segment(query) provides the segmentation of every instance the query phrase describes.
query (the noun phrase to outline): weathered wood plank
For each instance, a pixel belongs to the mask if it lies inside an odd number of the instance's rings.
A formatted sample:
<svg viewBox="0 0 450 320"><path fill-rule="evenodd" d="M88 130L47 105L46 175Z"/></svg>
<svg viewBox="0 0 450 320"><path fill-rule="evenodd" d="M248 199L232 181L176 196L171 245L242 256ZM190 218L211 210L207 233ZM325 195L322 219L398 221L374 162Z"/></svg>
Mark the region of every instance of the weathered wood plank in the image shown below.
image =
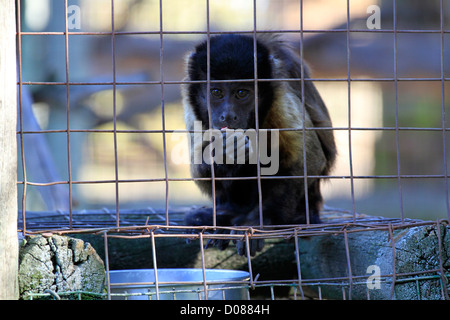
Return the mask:
<svg viewBox="0 0 450 320"><path fill-rule="evenodd" d="M0 299L18 299L18 285L17 281L18 259L17 220L17 162L16 139L16 93L16 73L15 16L15 0L0 0L0 98L0 261L1 265L0 272Z"/></svg>

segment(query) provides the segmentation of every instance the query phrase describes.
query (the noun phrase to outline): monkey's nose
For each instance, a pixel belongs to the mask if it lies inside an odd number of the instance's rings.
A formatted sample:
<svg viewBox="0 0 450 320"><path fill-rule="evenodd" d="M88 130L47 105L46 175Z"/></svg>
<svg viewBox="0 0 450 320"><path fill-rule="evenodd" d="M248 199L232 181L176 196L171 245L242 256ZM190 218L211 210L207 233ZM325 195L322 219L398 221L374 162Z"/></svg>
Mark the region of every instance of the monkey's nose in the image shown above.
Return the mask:
<svg viewBox="0 0 450 320"><path fill-rule="evenodd" d="M219 118L220 121L223 122L233 122L237 120L239 118L235 115L227 114L222 114Z"/></svg>

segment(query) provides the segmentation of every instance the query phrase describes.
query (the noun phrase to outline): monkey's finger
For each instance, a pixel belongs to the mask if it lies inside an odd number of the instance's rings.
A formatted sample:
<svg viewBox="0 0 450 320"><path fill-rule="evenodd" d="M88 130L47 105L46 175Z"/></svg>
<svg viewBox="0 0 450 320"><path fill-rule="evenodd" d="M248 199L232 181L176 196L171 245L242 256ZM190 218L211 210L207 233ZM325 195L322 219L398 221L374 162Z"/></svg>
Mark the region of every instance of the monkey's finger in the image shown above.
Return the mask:
<svg viewBox="0 0 450 320"><path fill-rule="evenodd" d="M219 249L220 250L224 250L228 247L229 243L230 240L226 239L209 239L206 244L204 248L207 249L211 247L215 247Z"/></svg>
<svg viewBox="0 0 450 320"><path fill-rule="evenodd" d="M265 244L265 243L264 239L260 239L256 240L253 240L256 242L256 246L255 247L257 252L262 250Z"/></svg>
<svg viewBox="0 0 450 320"><path fill-rule="evenodd" d="M209 239L205 245L204 247L205 251L207 249L212 245L214 246L214 239Z"/></svg>
<svg viewBox="0 0 450 320"><path fill-rule="evenodd" d="M223 239L221 240L216 240L215 246L220 250L222 250L222 251L226 249L227 248L228 248L230 240L228 239Z"/></svg>
<svg viewBox="0 0 450 320"><path fill-rule="evenodd" d="M247 254L246 245L245 241L239 240L236 241L236 246L238 255L242 256L246 256Z"/></svg>
<svg viewBox="0 0 450 320"><path fill-rule="evenodd" d="M230 239L216 239L212 238L208 240L205 246L205 250L206 249L212 246L215 247L216 247L221 250L225 250L228 247ZM215 230L213 234L223 234L230 233L228 232L230 231L218 229L220 230Z"/></svg>
<svg viewBox="0 0 450 320"><path fill-rule="evenodd" d="M250 256L255 256L257 252L261 251L263 249L264 245L264 240L262 239L257 239L253 240L249 240L249 248ZM242 256L247 256L247 253L246 242L241 240L236 241L237 253Z"/></svg>

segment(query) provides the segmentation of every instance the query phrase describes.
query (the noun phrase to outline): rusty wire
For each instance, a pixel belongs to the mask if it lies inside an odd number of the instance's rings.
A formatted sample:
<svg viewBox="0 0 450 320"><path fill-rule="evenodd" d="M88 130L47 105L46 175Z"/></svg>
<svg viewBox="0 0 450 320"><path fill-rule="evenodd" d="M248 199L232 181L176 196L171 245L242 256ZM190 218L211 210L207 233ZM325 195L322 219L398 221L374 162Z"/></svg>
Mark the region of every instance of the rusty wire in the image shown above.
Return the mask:
<svg viewBox="0 0 450 320"><path fill-rule="evenodd" d="M16 183L23 188L22 207L18 230L24 234L68 234L87 233L103 235L105 244L106 270L109 271L108 238L136 239L150 237L155 271L157 270L155 238L168 237L200 240L203 272L205 270L204 251L204 239L221 239L242 240L248 242L252 239L295 239L307 237L342 234L344 238L348 276L340 278L305 279L301 277L300 256L297 240L295 249L298 279L262 281L254 277L250 257L247 262L251 275L248 287L259 285L294 285L304 299L302 286L318 284L319 299L321 295L320 285L328 283L345 283L349 291L342 286L343 297L352 299L352 286L365 277L352 274L348 240L348 234L370 230L383 230L388 232L391 240L393 261L392 274L381 275L392 278L391 298L395 298L394 284L402 281L401 277L440 274L443 282L447 281L443 267L440 228L443 221L422 221L407 218L404 212L402 197L402 180L418 178L445 179L447 215L450 221L450 212L446 150L446 133L450 130L445 121L445 82L450 80L444 73L444 36L450 32L444 29L443 0L440 1L440 30L401 30L397 28L396 13L397 8L395 0L393 4L394 21L392 29L350 29L350 0L347 0L347 27L331 30L318 29L310 30L303 29L303 15L300 11L300 28L291 30L256 30L256 4L253 13L253 30L229 31L210 31L209 26L209 1L207 0L207 31L171 31L163 30L162 4L160 0L160 31L115 31L114 0L111 0L111 32L73 32L68 29L67 12L68 0L65 0L65 23L63 32L22 32L21 27L21 1L17 1L17 26L19 117L20 127L17 132L22 159L23 180ZM226 81L208 79L204 81L171 81L164 78L163 62L164 54L163 37L167 35L198 34L207 36L209 54L209 40L212 35L231 33L249 34L254 37L259 33L301 34L312 33L347 34L347 77L311 78L306 81L325 82L348 82L348 126L324 128L281 128L280 131L296 131L323 130L348 131L350 175L313 176L305 174L297 176L269 176L222 178L217 177L207 178L170 178L167 173L166 134L176 132L194 132L186 130L170 130L165 128L164 85L192 83L213 83ZM260 211L261 225L236 227L208 226L194 227L181 225L180 212L168 213L169 181L211 180L214 194L214 181L223 180L257 179L259 187L262 179L300 179L306 178L350 179L353 207L351 212L336 211L336 220L331 219L320 225L310 225L267 226L262 224L262 215ZM146 179L118 179L117 133L163 133L164 178ZM82 181L73 179L71 164L71 133L114 133L114 145L115 178L111 180ZM116 38L124 35L160 35L160 80L125 82L116 80ZM68 159L67 164L68 180L41 183L29 181L25 163L24 136L28 134L49 134L66 133ZM116 88L123 85L161 86L162 130L125 130L117 128ZM395 127L354 127L351 122L350 88L352 82L392 82L395 88ZM398 82L431 81L441 83L442 111L442 127L401 127L398 121ZM78 82L70 80L69 65L69 36L83 36L98 35L111 37L112 67L113 80L102 82ZM65 65L59 67L65 69L65 82L23 81L22 37L26 35L64 35ZM352 131L362 131L367 130L396 132L397 173L390 175L354 175L351 142ZM30 131L24 130L22 114L22 90L24 85L66 86L66 129ZM393 234L395 230L427 225L436 226L439 240L439 268L420 272L398 273L395 268L395 243ZM394 76L374 78L352 77L350 71L350 33L367 33L394 34ZM444 151L444 172L440 174L402 174L400 168L399 135L400 131L432 131L441 132ZM397 34L437 34L441 36L440 77L399 77L397 70ZM113 129L74 129L70 127L70 89L74 85L88 86L93 85L113 86ZM388 218L366 217L355 212L354 179L393 179L398 181L398 195L400 202L401 218ZM119 185L134 182L165 182L165 212L130 212L119 210ZM91 212L95 219L86 219L89 214L74 211L72 207L72 187L77 184L115 183L115 212ZM26 210L27 186L51 186L58 184L67 184L69 188L69 212L41 213L35 216ZM293 79L258 79L255 60L255 90L257 82L272 81L302 81L302 90L305 78ZM447 285L441 285L443 298L448 299ZM164 283L155 278L156 296L159 295L158 285ZM205 296L208 290L204 274L203 284ZM218 230L233 231L232 233L213 233ZM300 55L303 56L303 41L300 45ZM108 277L107 296L111 295ZM186 234L187 229L199 232ZM51 218L51 222L43 220L46 216ZM259 202L261 208L262 199L259 191ZM227 82L249 81L239 80L227 80ZM99 219L104 215L111 219ZM136 219L128 219L132 214Z"/></svg>

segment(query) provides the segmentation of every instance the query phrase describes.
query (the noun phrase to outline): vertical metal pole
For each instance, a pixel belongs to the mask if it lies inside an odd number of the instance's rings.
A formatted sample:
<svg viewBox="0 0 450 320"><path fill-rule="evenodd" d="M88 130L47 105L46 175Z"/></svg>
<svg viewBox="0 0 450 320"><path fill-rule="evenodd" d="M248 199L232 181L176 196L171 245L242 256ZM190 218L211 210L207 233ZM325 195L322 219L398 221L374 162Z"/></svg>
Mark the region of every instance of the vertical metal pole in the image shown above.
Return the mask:
<svg viewBox="0 0 450 320"><path fill-rule="evenodd" d="M294 233L295 237L295 249L296 259L298 278L298 285L301 295L303 301L305 299L302 286L302 280L300 262L300 252L298 242L299 241L298 236L298 231L296 228Z"/></svg>
<svg viewBox="0 0 450 320"><path fill-rule="evenodd" d="M349 300L352 300L352 288L353 284L352 277L352 271L350 257L350 253L348 241L348 236L347 231L348 230L344 229L344 235L345 245L347 264L348 271L349 285Z"/></svg>
<svg viewBox="0 0 450 320"><path fill-rule="evenodd" d="M207 286L206 281L206 276L205 257L203 236L203 232L201 232L200 235L200 242L201 256L202 270L203 278L204 294L205 300L208 300Z"/></svg>
<svg viewBox="0 0 450 320"><path fill-rule="evenodd" d="M305 77L303 57L304 56L303 47L303 0L301 0L300 3L300 52L299 52L301 64L300 66L301 88L301 95L302 117L302 145L303 167L303 171L304 179L303 177L304 187L305 208L306 216L306 224L310 225L310 213L309 202L307 169L306 144L306 117L305 94Z"/></svg>
<svg viewBox="0 0 450 320"><path fill-rule="evenodd" d="M258 63L257 58L257 41L256 37L257 35L256 31L257 27L256 18L256 0L254 0L253 5L253 45L254 67L254 87L255 109L255 118L256 140L256 147L257 169L257 175L258 197L259 213L259 217L260 227L263 228L264 226L263 212L262 197L261 172L260 163L260 143L259 139L260 135L259 120L259 111L258 88L258 76L257 67Z"/></svg>
<svg viewBox="0 0 450 320"><path fill-rule="evenodd" d="M210 47L211 34L210 33L210 7L209 0L206 0L207 39L207 76L206 91L207 93L206 98L208 113L208 128L213 129L212 122L212 115L210 99L211 82ZM216 203L215 173L213 159L211 152L207 155L211 158L209 158L211 169L212 196L213 212L213 226L217 226ZM212 141L212 135L210 135L209 138L210 144ZM212 132L208 131L210 133Z"/></svg>
<svg viewBox="0 0 450 320"><path fill-rule="evenodd" d="M106 267L105 265L106 271L107 289L107 299L110 300L111 300L110 282L109 267L109 259L108 240L107 231L105 230L103 234L104 234L104 243L105 257L105 261Z"/></svg>
<svg viewBox="0 0 450 320"><path fill-rule="evenodd" d="M20 142L21 160L23 180L23 192L21 201L22 207L22 215L23 227L22 231L24 236L26 235L26 208L27 182L27 174L25 157L24 146L23 122L22 107L22 85L23 87L22 78L22 45L21 22L21 18L20 14L21 10L21 1L17 1L17 38L18 60L18 82L19 80L18 89L18 113L19 119L16 120L19 122L19 132Z"/></svg>
<svg viewBox="0 0 450 320"><path fill-rule="evenodd" d="M111 0L111 24L112 42L111 46L112 54L112 63L113 85L112 83L113 91L113 127L114 149L114 153L115 175L115 187L116 221L116 226L120 228L119 197L118 169L118 157L117 132L117 122L116 97L117 93L116 84L116 63L115 26L114 18L115 14L114 7L114 0Z"/></svg>
<svg viewBox="0 0 450 320"><path fill-rule="evenodd" d="M155 280L156 299L159 300L159 288L157 268L156 249L154 233L153 229L151 232L152 256Z"/></svg>
<svg viewBox="0 0 450 320"><path fill-rule="evenodd" d="M163 16L162 11L163 9L162 4L162 0L160 0L160 61L160 71L161 93L161 102L162 124L163 146L163 158L164 162L165 182L165 209L166 225L169 226L169 192L168 170L167 167L167 155L166 138L165 115L165 96L164 83L163 60Z"/></svg>
<svg viewBox="0 0 450 320"><path fill-rule="evenodd" d="M357 221L356 220L356 207L355 202L354 181L352 155L352 136L351 107L351 75L350 60L351 56L350 43L350 0L347 0L347 44L346 42L347 48L347 71L348 93L348 130L349 152L349 161L350 177L350 181L352 204L352 208L353 222Z"/></svg>
<svg viewBox="0 0 450 320"><path fill-rule="evenodd" d="M401 216L402 222L404 222L403 194L402 189L401 174L400 157L399 134L399 125L398 102L398 81L397 58L398 60L397 53L397 4L396 0L393 0L393 21L394 43L394 77L395 111L395 122L396 144L397 166L398 192L399 196Z"/></svg>
<svg viewBox="0 0 450 320"><path fill-rule="evenodd" d="M69 227L72 228L72 181L71 158L71 150L70 127L70 101L69 94L70 90L69 81L70 83L69 74L69 44L67 12L68 6L68 0L65 0L64 6L65 36L65 66L66 88L66 124L67 132L66 130L67 138L67 156L68 154L67 163L68 167L69 199Z"/></svg>

